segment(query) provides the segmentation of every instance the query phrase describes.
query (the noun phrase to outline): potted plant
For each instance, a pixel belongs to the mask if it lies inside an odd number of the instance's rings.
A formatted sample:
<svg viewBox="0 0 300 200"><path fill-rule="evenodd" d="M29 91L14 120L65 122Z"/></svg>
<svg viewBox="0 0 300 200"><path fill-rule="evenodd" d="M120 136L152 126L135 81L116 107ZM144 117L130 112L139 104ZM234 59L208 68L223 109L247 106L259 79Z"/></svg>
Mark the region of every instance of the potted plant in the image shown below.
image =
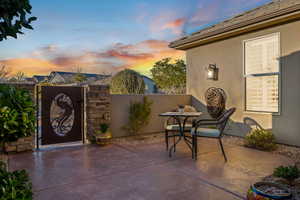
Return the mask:
<svg viewBox="0 0 300 200"><path fill-rule="evenodd" d="M262 179L262 182L258 182L251 186L248 192L248 200L265 199L290 199L291 196L293 196L292 200L293 199L297 200L299 199L300 187L300 169L295 165L293 166L282 166L278 167L274 170L273 174Z"/></svg>
<svg viewBox="0 0 300 200"><path fill-rule="evenodd" d="M96 137L96 143L100 145L106 145L110 143L111 143L112 135L110 131L109 126L107 123L101 123L99 128L100 129L96 131L95 139Z"/></svg>
<svg viewBox="0 0 300 200"><path fill-rule="evenodd" d="M276 200L280 199L285 200L290 199L292 196L292 194L290 190L284 186L277 183L267 182L257 182L251 186L249 192L248 190L247 199L250 200Z"/></svg>

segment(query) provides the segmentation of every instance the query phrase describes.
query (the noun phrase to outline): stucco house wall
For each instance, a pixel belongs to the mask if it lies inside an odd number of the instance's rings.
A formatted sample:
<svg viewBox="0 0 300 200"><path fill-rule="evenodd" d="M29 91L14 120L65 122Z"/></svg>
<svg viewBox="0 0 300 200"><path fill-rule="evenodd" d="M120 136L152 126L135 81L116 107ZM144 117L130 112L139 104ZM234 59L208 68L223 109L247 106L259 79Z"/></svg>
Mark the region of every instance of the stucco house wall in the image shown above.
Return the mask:
<svg viewBox="0 0 300 200"><path fill-rule="evenodd" d="M299 128L300 120L300 36L300 21L295 21L290 23L281 25L223 40L190 49L186 51L187 69L187 94L193 96L192 104L205 112L205 106L204 93L210 87L219 87L224 89L228 95L227 108L236 107L237 111L232 118L235 123L230 123L226 133L243 137L249 131L249 127L246 127L242 120L247 116L255 120L265 128L272 128L274 134L279 142L293 145L300 146L300 132ZM280 32L280 41L281 55L280 60L281 64L280 99L280 113L275 115L265 113L245 112L245 80L243 74L243 41L254 38L270 34ZM207 80L207 74L206 67L210 64L217 64L219 71L219 77L218 81Z"/></svg>

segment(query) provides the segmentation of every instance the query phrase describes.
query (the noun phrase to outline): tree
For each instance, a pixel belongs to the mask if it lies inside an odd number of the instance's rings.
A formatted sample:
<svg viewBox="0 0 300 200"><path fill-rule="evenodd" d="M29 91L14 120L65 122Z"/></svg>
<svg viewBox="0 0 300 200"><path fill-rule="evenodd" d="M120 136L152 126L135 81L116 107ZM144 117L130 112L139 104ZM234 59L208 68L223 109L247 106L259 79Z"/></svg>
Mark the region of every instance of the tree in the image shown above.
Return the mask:
<svg viewBox="0 0 300 200"><path fill-rule="evenodd" d="M127 69L126 69L122 71L113 76L111 83L111 93L114 94L144 94L145 90L145 84L142 76L137 72L133 70Z"/></svg>
<svg viewBox="0 0 300 200"><path fill-rule="evenodd" d="M23 28L29 29L33 29L32 25L31 27L31 22L37 20L37 18L35 17L31 17L27 18L26 15L31 13L32 6L30 4L29 0L0 0L0 41L4 40L2 39L7 39L8 36L12 37L17 38L17 34L23 34L22 29Z"/></svg>
<svg viewBox="0 0 300 200"><path fill-rule="evenodd" d="M171 58L165 58L155 63L151 71L153 79L159 88L165 92L169 94L181 94L185 93L186 83L186 66L185 62L181 59L177 60L173 63L171 63Z"/></svg>
<svg viewBox="0 0 300 200"><path fill-rule="evenodd" d="M19 71L20 72L17 72L14 76L9 79L9 82L21 82L25 81L25 74L23 72Z"/></svg>
<svg viewBox="0 0 300 200"><path fill-rule="evenodd" d="M19 71L19 72L16 73L15 78L17 82L21 82L25 80L25 74L24 73Z"/></svg>
<svg viewBox="0 0 300 200"><path fill-rule="evenodd" d="M1 65L0 68L0 81L2 81L6 80L10 72L6 67L5 65Z"/></svg>

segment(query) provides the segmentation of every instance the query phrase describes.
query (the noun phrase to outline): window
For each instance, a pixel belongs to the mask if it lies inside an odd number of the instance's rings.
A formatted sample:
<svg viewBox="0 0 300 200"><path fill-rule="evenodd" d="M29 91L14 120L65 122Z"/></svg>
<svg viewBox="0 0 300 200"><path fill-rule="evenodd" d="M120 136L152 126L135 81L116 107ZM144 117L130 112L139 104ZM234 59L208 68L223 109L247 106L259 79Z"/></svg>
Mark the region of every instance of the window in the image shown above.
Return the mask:
<svg viewBox="0 0 300 200"><path fill-rule="evenodd" d="M246 81L246 110L249 111L270 112L275 113L279 112L279 89L280 63L279 59L280 55L280 46L279 48L280 34L274 34L266 36L260 38L248 40L244 42L244 74Z"/></svg>

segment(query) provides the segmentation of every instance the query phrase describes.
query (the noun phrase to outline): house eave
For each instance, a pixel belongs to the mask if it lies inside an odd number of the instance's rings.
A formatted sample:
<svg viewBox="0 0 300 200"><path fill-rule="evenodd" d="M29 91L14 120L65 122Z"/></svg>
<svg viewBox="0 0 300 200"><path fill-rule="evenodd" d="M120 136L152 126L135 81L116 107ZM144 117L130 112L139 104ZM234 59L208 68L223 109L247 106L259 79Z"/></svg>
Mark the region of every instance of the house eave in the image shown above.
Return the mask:
<svg viewBox="0 0 300 200"><path fill-rule="evenodd" d="M180 50L185 50L206 44L217 41L226 39L232 37L251 32L282 24L295 20L300 20L300 5L295 6L291 7L268 14L252 19L245 21L220 29L215 30L205 34L193 35L170 43L168 47L173 48Z"/></svg>

